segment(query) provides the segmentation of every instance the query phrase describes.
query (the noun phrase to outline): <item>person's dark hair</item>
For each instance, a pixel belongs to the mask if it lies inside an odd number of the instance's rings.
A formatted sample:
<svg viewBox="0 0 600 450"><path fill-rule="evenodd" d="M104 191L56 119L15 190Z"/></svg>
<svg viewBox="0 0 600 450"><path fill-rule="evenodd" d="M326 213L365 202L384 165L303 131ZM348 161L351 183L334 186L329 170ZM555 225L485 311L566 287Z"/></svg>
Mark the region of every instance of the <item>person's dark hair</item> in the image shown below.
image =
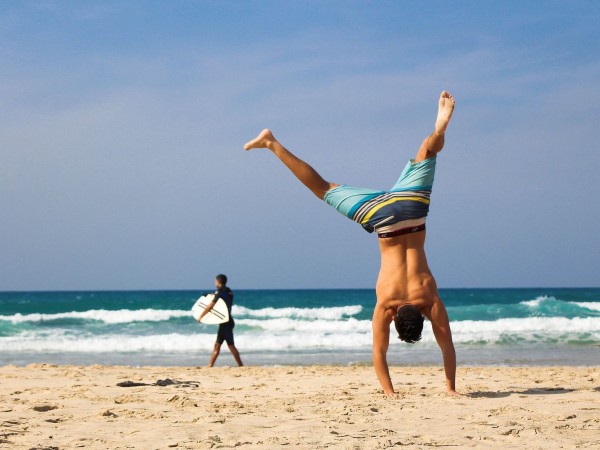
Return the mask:
<svg viewBox="0 0 600 450"><path fill-rule="evenodd" d="M218 282L224 286L226 286L227 282L227 276L223 274L219 274L215 277Z"/></svg>
<svg viewBox="0 0 600 450"><path fill-rule="evenodd" d="M420 340L423 327L424 319L420 311L417 307L410 305L404 305L398 309L394 319L396 329L399 335L399 339L408 343L414 343Z"/></svg>

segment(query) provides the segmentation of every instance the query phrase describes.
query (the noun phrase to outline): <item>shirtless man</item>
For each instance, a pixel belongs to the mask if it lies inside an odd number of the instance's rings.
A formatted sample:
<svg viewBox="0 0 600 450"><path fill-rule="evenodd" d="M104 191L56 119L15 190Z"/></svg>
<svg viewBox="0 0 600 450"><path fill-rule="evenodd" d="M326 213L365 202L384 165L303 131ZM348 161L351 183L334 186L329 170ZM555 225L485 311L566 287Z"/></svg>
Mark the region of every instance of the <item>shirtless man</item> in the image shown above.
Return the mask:
<svg viewBox="0 0 600 450"><path fill-rule="evenodd" d="M455 388L456 357L447 312L440 298L435 280L429 268L424 250L425 234L425 220L428 212L437 154L443 149L445 132L453 112L455 100L449 92L443 91L440 96L434 131L422 143L414 159L408 162L399 179L389 192L340 185L326 181L309 165L292 154L277 141L270 130L265 129L253 140L245 144L244 149L266 148L272 151L308 189L349 218L359 223L369 232L377 232L381 256L381 265L376 288L377 301L372 319L373 337L373 362L376 374L386 395L392 396L396 394L391 380L386 357L389 345L390 325L393 320L400 339L410 343L420 340L424 315L431 322L434 335L443 355L447 392L451 395L458 395Z"/></svg>

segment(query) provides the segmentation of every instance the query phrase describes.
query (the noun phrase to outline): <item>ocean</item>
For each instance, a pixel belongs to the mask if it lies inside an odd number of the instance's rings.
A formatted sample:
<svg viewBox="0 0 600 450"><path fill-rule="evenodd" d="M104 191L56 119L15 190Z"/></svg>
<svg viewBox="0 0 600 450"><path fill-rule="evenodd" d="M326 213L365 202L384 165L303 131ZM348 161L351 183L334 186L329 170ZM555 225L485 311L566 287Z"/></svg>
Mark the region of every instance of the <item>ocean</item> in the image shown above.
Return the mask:
<svg viewBox="0 0 600 450"><path fill-rule="evenodd" d="M106 291L84 292L0 292L0 365L38 363L61 364L121 364L135 366L159 365L201 366L207 364L214 344L217 326L198 324L191 316L190 310L197 297L209 291ZM449 313L459 366L494 365L500 366L545 365L596 366L600 361L600 288L582 289L545 289L441 289L440 293ZM233 311L236 345L246 365L305 365L316 364L367 365L371 363L371 317L375 300L374 289L289 290L236 290L234 285L235 301ZM441 354L432 334L430 324L426 321L421 342L411 345L399 341L393 331L388 356L389 365L441 365ZM225 344L216 365L231 366L235 364Z"/></svg>

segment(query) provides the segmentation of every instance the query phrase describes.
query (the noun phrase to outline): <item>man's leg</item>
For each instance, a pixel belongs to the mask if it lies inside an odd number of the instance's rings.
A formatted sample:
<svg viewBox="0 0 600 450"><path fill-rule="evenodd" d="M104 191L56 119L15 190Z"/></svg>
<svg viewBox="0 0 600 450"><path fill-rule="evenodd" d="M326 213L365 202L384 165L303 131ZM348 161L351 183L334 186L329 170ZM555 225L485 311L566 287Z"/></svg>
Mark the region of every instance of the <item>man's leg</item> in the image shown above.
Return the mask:
<svg viewBox="0 0 600 450"><path fill-rule="evenodd" d="M234 358L238 366L242 367L243 365L240 355L237 349L234 344L229 344L228 342L228 347Z"/></svg>
<svg viewBox="0 0 600 450"><path fill-rule="evenodd" d="M222 343L216 342L215 343L212 355L211 356L209 364L209 367L213 367L219 355L221 346Z"/></svg>
<svg viewBox="0 0 600 450"><path fill-rule="evenodd" d="M444 145L444 138L445 132L453 112L455 101L453 95L446 91L443 91L440 96L439 100L438 111L434 130L432 134L425 138L421 145L415 158L415 162L419 162L432 157L441 151Z"/></svg>
<svg viewBox="0 0 600 450"><path fill-rule="evenodd" d="M244 145L244 149L247 150L258 148L267 148L273 152L303 184L315 194L318 198L323 199L326 192L339 185L324 180L311 166L294 155L277 141L270 130L265 129L254 139Z"/></svg>

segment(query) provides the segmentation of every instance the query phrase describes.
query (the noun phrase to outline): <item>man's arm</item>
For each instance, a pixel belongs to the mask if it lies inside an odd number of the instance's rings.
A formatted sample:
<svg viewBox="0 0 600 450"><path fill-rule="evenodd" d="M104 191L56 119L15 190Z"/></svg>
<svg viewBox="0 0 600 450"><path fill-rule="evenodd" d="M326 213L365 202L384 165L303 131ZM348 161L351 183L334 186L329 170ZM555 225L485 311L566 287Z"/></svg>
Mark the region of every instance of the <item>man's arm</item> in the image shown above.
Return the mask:
<svg viewBox="0 0 600 450"><path fill-rule="evenodd" d="M219 291L217 291L214 296L212 300L206 307L200 316L197 320L199 323L203 317L211 311L219 298Z"/></svg>
<svg viewBox="0 0 600 450"><path fill-rule="evenodd" d="M457 395L455 388L456 360L456 355L451 332L448 315L443 303L438 299L432 307L429 318L431 322L434 335L443 355L443 361L446 379L447 392L452 395Z"/></svg>
<svg viewBox="0 0 600 450"><path fill-rule="evenodd" d="M386 395L391 396L395 393L389 373L386 354L389 346L390 325L391 321L386 310L378 303L375 307L372 320L373 338L373 363L376 374Z"/></svg>

